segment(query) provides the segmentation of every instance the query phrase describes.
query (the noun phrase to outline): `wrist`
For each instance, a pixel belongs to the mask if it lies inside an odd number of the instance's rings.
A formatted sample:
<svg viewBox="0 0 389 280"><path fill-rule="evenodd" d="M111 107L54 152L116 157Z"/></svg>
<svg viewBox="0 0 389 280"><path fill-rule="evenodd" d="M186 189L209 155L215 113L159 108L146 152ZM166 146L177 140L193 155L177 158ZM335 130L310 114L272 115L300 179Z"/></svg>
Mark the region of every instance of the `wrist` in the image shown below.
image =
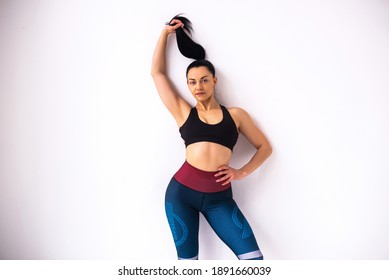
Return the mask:
<svg viewBox="0 0 389 280"><path fill-rule="evenodd" d="M250 174L243 168L241 168L240 170L239 168L240 175L241 173L241 178L244 178Z"/></svg>
<svg viewBox="0 0 389 280"><path fill-rule="evenodd" d="M165 27L166 28L163 28L161 32L161 36L168 37L169 33L170 34L169 30Z"/></svg>

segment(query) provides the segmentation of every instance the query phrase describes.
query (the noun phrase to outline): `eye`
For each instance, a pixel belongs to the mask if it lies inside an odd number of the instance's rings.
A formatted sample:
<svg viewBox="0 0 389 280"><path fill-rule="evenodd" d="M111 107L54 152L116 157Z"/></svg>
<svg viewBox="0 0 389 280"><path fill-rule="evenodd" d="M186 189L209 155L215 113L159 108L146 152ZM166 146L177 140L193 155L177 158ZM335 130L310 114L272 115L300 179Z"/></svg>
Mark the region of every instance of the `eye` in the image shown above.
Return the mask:
<svg viewBox="0 0 389 280"><path fill-rule="evenodd" d="M208 83L209 80L208 79L204 79L200 82L204 83Z"/></svg>
<svg viewBox="0 0 389 280"><path fill-rule="evenodd" d="M192 80L188 82L189 84L189 85L193 86L197 83L196 82Z"/></svg>

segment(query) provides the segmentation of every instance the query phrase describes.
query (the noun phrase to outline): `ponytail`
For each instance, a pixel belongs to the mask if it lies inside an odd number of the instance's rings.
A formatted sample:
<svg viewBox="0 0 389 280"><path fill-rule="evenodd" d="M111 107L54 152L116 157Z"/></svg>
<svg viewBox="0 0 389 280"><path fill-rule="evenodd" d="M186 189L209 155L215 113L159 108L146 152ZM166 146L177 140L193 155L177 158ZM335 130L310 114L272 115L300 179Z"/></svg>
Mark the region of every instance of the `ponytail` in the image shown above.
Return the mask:
<svg viewBox="0 0 389 280"><path fill-rule="evenodd" d="M176 29L176 36L178 48L182 55L188 58L197 60L201 60L205 59L205 51L203 47L192 40L190 36L193 30L192 25L190 20L185 17L177 15L169 22L166 24L171 24L171 21L175 19L180 20L184 24L183 28Z"/></svg>

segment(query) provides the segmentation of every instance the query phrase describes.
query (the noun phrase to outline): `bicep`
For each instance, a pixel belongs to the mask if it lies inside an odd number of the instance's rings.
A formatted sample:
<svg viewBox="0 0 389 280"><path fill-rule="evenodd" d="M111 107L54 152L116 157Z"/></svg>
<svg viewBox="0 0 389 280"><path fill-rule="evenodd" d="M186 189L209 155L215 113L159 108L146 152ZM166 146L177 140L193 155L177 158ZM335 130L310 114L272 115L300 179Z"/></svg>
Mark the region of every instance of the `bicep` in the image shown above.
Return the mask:
<svg viewBox="0 0 389 280"><path fill-rule="evenodd" d="M247 112L241 109L240 108L239 117L239 129L240 133L244 135L253 146L257 148L264 147L270 148L270 144L268 140L264 134L260 129L253 121L252 119Z"/></svg>
<svg viewBox="0 0 389 280"><path fill-rule="evenodd" d="M178 124L183 122L183 119L185 119L187 113L190 109L190 105L179 95L173 87L167 76L162 74L153 75L153 79L159 95L162 101L165 106L173 116Z"/></svg>

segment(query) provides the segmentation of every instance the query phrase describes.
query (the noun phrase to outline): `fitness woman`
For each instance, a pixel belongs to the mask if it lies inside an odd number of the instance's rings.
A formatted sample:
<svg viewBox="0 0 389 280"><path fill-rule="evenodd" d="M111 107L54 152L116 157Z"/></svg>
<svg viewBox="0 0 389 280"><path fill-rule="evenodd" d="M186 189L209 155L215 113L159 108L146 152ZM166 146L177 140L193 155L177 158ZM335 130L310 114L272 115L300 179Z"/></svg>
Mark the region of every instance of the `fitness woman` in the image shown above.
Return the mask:
<svg viewBox="0 0 389 280"><path fill-rule="evenodd" d="M175 120L186 146L186 159L184 163L171 180L166 190L165 205L167 218L173 237L179 259L190 260L198 260L199 213L203 214L208 223L225 244L229 247L240 260L248 259L261 260L263 256L248 222L233 199L231 184L232 180L241 180L253 172L270 156L272 149L266 137L254 123L246 111L238 107L227 108L217 102L215 95L215 87L217 83L214 66L205 57L204 49L192 41L184 31L191 32L191 22L185 17L175 16L162 30L153 55L151 73L160 98ZM195 59L188 67L186 73L188 87L197 104L193 108L182 96L175 91L166 72L166 48L168 37L175 32L179 49L183 55ZM245 136L256 149L250 161L239 169L232 168L229 164L232 154L233 148L237 141L239 133Z"/></svg>

